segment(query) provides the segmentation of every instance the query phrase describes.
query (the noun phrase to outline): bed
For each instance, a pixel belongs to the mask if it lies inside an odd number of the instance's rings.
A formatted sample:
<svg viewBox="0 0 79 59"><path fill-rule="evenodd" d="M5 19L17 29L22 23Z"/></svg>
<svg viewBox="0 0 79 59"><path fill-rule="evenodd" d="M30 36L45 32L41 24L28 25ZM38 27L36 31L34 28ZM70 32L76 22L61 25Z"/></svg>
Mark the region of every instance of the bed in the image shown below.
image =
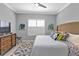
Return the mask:
<svg viewBox="0 0 79 59"><path fill-rule="evenodd" d="M67 56L69 51L68 52L68 47L67 46L64 42L60 41L56 41L51 38L50 35L38 35L40 36L36 36L34 46L33 44L33 48L32 51L31 56Z"/></svg>
<svg viewBox="0 0 79 59"><path fill-rule="evenodd" d="M38 35L40 36L36 36L34 46L33 44L33 48L32 51L31 56L62 56L75 55L79 55L79 35L70 35L66 42L62 41L56 41L52 39L49 35ZM79 34L79 22L71 22L69 23L61 24L57 26L57 31L62 32L67 32L73 34Z"/></svg>

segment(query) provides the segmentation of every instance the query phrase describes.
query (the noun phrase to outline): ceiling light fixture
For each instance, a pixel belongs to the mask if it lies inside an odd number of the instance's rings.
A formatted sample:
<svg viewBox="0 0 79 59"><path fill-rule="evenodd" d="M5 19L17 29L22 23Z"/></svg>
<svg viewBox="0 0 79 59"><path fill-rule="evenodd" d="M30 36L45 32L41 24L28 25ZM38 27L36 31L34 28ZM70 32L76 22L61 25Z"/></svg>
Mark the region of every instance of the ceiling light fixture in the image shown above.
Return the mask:
<svg viewBox="0 0 79 59"><path fill-rule="evenodd" d="M46 8L48 7L40 3L34 3L36 7L41 7Z"/></svg>

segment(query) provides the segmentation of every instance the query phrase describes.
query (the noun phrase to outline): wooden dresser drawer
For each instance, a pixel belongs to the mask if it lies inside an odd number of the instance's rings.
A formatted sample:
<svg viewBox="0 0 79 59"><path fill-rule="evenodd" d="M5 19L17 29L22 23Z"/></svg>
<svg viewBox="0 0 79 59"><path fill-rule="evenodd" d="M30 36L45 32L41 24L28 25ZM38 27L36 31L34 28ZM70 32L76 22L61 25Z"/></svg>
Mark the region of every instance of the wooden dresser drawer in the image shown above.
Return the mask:
<svg viewBox="0 0 79 59"><path fill-rule="evenodd" d="M16 34L13 34L12 37L12 46L16 45Z"/></svg>
<svg viewBox="0 0 79 59"><path fill-rule="evenodd" d="M5 37L0 37L0 54L3 55L8 51L14 46L16 45L16 34L10 34L12 35L3 36Z"/></svg>

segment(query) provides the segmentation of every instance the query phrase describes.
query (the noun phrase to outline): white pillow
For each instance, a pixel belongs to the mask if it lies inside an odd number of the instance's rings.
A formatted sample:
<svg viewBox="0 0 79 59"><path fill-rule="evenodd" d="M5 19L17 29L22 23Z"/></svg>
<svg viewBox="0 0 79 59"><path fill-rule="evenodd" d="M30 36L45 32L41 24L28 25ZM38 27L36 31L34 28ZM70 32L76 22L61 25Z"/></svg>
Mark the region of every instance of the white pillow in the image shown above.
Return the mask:
<svg viewBox="0 0 79 59"><path fill-rule="evenodd" d="M67 41L71 42L71 43L75 44L79 43L79 35L71 34L69 34L69 38L68 36Z"/></svg>

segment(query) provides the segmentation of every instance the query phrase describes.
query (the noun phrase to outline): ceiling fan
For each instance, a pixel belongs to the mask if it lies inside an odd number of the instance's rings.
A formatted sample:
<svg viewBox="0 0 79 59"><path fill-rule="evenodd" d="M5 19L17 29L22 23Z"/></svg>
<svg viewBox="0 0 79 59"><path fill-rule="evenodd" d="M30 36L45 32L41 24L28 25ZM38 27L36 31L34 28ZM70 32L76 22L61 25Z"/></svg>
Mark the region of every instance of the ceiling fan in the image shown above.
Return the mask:
<svg viewBox="0 0 79 59"><path fill-rule="evenodd" d="M48 8L46 6L40 3L33 3L37 6L39 7Z"/></svg>

